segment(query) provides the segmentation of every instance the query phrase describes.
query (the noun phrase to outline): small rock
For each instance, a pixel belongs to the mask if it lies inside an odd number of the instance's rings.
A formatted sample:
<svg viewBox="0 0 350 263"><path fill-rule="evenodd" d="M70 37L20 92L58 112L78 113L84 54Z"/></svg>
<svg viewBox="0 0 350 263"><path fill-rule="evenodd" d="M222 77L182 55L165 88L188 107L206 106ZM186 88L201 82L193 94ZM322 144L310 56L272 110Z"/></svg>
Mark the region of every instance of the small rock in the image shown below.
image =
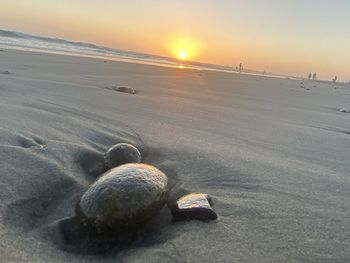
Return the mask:
<svg viewBox="0 0 350 263"><path fill-rule="evenodd" d="M126 143L120 143L115 145L108 150L104 156L105 166L109 169L128 163L140 163L142 158L141 159L141 154L138 149L134 146L130 144Z"/></svg>
<svg viewBox="0 0 350 263"><path fill-rule="evenodd" d="M3 71L0 73L3 74L7 75L11 74L11 72L7 70Z"/></svg>
<svg viewBox="0 0 350 263"><path fill-rule="evenodd" d="M199 193L192 193L182 197L178 199L175 206L172 210L172 213L175 220L191 220L195 219L202 220L206 220L210 219L213 220L217 219L217 215L210 205L208 198L209 198L207 194Z"/></svg>
<svg viewBox="0 0 350 263"><path fill-rule="evenodd" d="M342 108L338 111L345 113L350 113L350 110L347 108Z"/></svg>
<svg viewBox="0 0 350 263"><path fill-rule="evenodd" d="M124 86L120 86L120 87L115 88L116 91L130 94L134 94L136 93L134 89L131 87Z"/></svg>
<svg viewBox="0 0 350 263"><path fill-rule="evenodd" d="M78 203L76 217L80 218L80 222L85 222L97 229L107 229L119 231L132 230L137 228L157 214L164 205L168 197L168 179L166 175L155 167L147 164L126 164L110 170L103 175L94 183L90 187L83 195Z"/></svg>

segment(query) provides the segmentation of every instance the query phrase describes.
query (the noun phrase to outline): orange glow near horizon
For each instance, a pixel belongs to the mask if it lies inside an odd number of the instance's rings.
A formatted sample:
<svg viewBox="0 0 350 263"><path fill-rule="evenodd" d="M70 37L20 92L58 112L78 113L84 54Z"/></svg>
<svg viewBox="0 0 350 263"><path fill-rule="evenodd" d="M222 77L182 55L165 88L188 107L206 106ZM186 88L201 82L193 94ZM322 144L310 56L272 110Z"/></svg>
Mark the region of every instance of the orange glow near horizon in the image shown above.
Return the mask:
<svg viewBox="0 0 350 263"><path fill-rule="evenodd" d="M37 35L62 38L68 40L91 43L118 49L171 57L184 64L187 60L236 67L241 61L246 68L298 76L305 76L310 72L317 72L321 78L330 79L337 75L339 79L350 80L349 70L350 52L348 52L349 38L347 34L350 18L346 13L350 6L350 1L339 1L336 6L329 1L318 1L317 6L311 1L289 1L288 5L294 12L289 12L284 1L275 1L276 10L271 10L265 2L257 0L247 1L223 1L219 4L214 1L167 1L145 0L113 1L55 0L33 0L29 1L3 1L0 10L0 29L16 31ZM314 7L318 12L305 12ZM233 12L239 12L240 16L232 16Z"/></svg>

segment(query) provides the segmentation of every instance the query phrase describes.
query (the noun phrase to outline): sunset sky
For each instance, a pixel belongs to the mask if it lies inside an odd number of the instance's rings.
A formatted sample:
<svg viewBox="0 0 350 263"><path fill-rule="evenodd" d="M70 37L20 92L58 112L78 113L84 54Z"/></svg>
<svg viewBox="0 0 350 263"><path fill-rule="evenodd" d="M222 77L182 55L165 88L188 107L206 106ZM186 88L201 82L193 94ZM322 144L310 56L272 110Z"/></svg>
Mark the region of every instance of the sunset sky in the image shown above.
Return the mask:
<svg viewBox="0 0 350 263"><path fill-rule="evenodd" d="M236 66L241 62L249 68L295 75L305 75L310 72L317 72L321 78L328 79L336 75L342 80L350 79L350 1L346 0L278 0L249 0L245 1L225 0L131 0L124 1L110 0L30 0L26 1L14 0L0 0L0 28L36 34L95 43L120 49L131 50L168 56L176 56L182 45L188 50L187 59L225 65Z"/></svg>

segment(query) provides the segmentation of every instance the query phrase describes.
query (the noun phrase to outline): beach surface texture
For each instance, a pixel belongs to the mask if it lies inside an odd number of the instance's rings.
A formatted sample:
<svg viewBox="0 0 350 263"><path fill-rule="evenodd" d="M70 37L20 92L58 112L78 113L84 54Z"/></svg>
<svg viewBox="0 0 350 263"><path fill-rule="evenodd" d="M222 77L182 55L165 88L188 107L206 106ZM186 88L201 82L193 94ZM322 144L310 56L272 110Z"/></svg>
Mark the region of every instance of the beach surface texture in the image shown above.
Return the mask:
<svg viewBox="0 0 350 263"><path fill-rule="evenodd" d="M334 85L304 80L302 89L298 80L154 66L22 51L4 50L0 55L0 157L0 262L252 262L349 262L350 251L350 115L338 110L344 107L350 108L350 88L345 86L334 89ZM130 143L140 150L144 162L153 165L192 192L209 194L218 219L214 221L173 221L169 210L165 207L137 240L122 250L113 247L101 254L80 253L65 250L56 242L53 233L58 221L73 215L76 203L87 188L104 172L104 155L109 147L122 142ZM114 86L131 87L138 93L132 94L115 91Z"/></svg>

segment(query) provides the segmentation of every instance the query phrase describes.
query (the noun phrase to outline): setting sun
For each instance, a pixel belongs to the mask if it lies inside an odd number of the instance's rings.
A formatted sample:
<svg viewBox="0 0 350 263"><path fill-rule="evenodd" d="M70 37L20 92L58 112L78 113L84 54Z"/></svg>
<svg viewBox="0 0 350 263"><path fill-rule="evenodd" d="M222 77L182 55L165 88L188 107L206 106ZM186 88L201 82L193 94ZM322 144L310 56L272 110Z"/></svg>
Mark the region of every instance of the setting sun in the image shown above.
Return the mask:
<svg viewBox="0 0 350 263"><path fill-rule="evenodd" d="M186 60L188 56L186 51L181 51L179 54L179 59L184 60Z"/></svg>
<svg viewBox="0 0 350 263"><path fill-rule="evenodd" d="M172 56L182 61L195 59L198 55L199 51L199 46L194 40L187 37L183 37L181 38L175 38L169 41L168 45L167 45L169 50L172 54Z"/></svg>

